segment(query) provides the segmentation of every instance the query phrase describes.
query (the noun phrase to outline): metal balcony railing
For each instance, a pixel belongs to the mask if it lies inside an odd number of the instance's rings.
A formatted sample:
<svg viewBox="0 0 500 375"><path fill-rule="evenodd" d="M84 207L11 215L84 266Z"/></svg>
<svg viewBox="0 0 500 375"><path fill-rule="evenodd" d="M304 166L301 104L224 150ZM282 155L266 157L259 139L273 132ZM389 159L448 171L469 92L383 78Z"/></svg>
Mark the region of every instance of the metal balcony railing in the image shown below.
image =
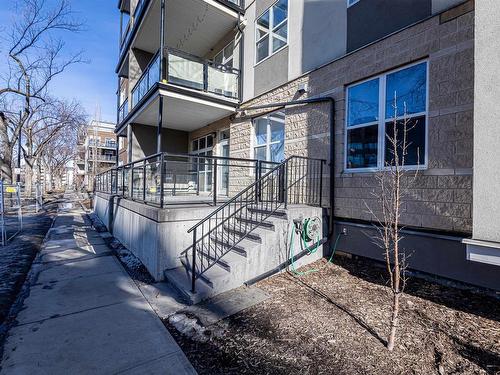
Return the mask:
<svg viewBox="0 0 500 375"><path fill-rule="evenodd" d="M228 66L217 64L212 61L203 59L172 48L167 48L165 52L166 58L166 75L168 83L233 99L239 99L239 70ZM134 108L156 83L160 81L160 56L158 51L152 59L137 82L132 90L130 109ZM120 107L119 111L120 115L120 122L127 116L123 113L128 113L127 109Z"/></svg>
<svg viewBox="0 0 500 375"><path fill-rule="evenodd" d="M111 162L115 162L116 160L116 156L114 155L90 155L89 158L90 161L100 161Z"/></svg>
<svg viewBox="0 0 500 375"><path fill-rule="evenodd" d="M167 81L170 83L234 99L239 99L239 70L231 67L215 63L175 49L167 48L167 65Z"/></svg>
<svg viewBox="0 0 500 375"><path fill-rule="evenodd" d="M129 107L128 98L126 98L120 106L118 110L118 123L121 123L127 116L129 112Z"/></svg>
<svg viewBox="0 0 500 375"><path fill-rule="evenodd" d="M160 62L159 53L157 52L152 59L137 82L132 90L131 95L132 102L131 103L131 109L135 107L137 104L155 84L159 82L160 78Z"/></svg>
<svg viewBox="0 0 500 375"><path fill-rule="evenodd" d="M259 174L258 167L267 170L278 163L260 162L254 159L231 158L207 155L196 155L160 153L125 165L113 168L96 176L95 181L96 191L110 193L123 197L162 207L167 203L181 202L182 200L199 203L211 203L215 204L254 182Z"/></svg>
<svg viewBox="0 0 500 375"><path fill-rule="evenodd" d="M117 141L110 141L102 142L96 141L91 139L90 141L89 139L89 146L92 147L114 148L116 148L117 143L115 142Z"/></svg>
<svg viewBox="0 0 500 375"><path fill-rule="evenodd" d="M127 44L129 38L131 34L132 25L132 21L129 19L128 23L127 23L121 36L120 44L120 48L121 48L126 44Z"/></svg>

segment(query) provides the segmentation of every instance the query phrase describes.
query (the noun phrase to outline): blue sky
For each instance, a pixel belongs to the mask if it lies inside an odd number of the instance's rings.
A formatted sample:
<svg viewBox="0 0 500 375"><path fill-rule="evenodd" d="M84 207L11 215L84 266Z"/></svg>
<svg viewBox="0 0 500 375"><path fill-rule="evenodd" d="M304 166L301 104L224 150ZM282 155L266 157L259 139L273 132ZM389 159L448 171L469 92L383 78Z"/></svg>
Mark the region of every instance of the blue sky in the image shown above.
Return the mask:
<svg viewBox="0 0 500 375"><path fill-rule="evenodd" d="M79 100L92 118L96 111L96 104L101 107L101 120L116 122L116 100L117 78L114 71L118 57L119 13L116 0L69 0L76 17L84 22L84 30L77 33L63 33L62 37L66 44L65 52L69 54L83 50L85 59L90 62L83 64L74 65L52 82L51 91L55 96ZM0 0L2 4L0 8L0 24L4 24L3 29L7 29L15 13L13 11L15 0ZM58 4L58 0L47 0L48 5Z"/></svg>

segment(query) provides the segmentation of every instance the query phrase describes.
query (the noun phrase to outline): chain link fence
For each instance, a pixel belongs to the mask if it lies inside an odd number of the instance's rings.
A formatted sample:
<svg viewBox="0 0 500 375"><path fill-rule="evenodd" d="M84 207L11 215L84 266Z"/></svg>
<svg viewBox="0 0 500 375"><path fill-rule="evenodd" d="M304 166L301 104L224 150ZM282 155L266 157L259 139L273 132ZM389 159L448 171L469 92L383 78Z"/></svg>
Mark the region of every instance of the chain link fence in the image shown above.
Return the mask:
<svg viewBox="0 0 500 375"><path fill-rule="evenodd" d="M19 183L10 184L0 181L0 245L4 246L17 235L23 231L23 215L28 211L33 211L37 214L43 207L43 193L41 184L35 183L32 194L27 194L23 185Z"/></svg>

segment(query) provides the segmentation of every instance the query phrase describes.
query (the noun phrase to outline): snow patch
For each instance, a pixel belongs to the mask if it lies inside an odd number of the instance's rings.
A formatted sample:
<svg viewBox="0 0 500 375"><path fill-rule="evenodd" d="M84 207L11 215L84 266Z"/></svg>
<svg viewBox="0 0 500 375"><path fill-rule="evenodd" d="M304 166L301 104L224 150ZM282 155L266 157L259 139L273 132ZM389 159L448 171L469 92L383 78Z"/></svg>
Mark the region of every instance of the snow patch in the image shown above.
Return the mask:
<svg viewBox="0 0 500 375"><path fill-rule="evenodd" d="M137 270L141 268L142 264L142 262L127 249L122 247L122 248L117 250L117 253L120 258L120 259L126 266L128 268L132 270Z"/></svg>
<svg viewBox="0 0 500 375"><path fill-rule="evenodd" d="M171 315L168 319L169 323L177 329L180 333L189 338L195 341L201 342L205 342L209 341L211 337L220 337L224 334L222 329L208 329L204 326L200 325L198 319L189 317L185 314L181 313Z"/></svg>

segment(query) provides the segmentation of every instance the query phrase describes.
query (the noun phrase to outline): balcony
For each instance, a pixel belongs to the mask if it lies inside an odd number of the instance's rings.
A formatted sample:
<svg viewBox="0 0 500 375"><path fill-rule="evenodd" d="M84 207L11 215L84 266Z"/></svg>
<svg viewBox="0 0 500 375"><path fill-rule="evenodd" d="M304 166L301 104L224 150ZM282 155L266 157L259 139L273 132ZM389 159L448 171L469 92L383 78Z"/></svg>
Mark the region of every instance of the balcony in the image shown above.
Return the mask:
<svg viewBox="0 0 500 375"><path fill-rule="evenodd" d="M146 68L140 78L135 85L131 92L131 105L130 109L133 109L140 101L149 91L154 85L160 81L160 63L159 54L158 51Z"/></svg>
<svg viewBox="0 0 500 375"><path fill-rule="evenodd" d="M94 161L110 163L115 163L116 159L116 156L114 155L90 155L89 157L89 161Z"/></svg>
<svg viewBox="0 0 500 375"><path fill-rule="evenodd" d="M167 83L210 94L237 100L239 99L239 70L219 64L170 48L166 50L166 69ZM159 53L157 52L132 90L132 95L131 110L137 105L151 89L154 85L160 81L160 74ZM119 113L129 112L120 106Z"/></svg>
<svg viewBox="0 0 500 375"><path fill-rule="evenodd" d="M89 147L108 148L115 149L117 144L116 141L109 140L105 142L101 142L97 141L91 139L90 141L89 139Z"/></svg>
<svg viewBox="0 0 500 375"><path fill-rule="evenodd" d="M167 0L165 14L165 45L174 46L195 55L204 56L210 52L210 48L218 42L236 27L240 19L239 14L243 13L242 0ZM119 60L116 72L122 72L127 61L125 57L130 49L137 49L152 53L160 48L160 0L140 0L135 9L132 9L132 22L129 31L123 30L123 34L127 36L121 44Z"/></svg>
<svg viewBox="0 0 500 375"><path fill-rule="evenodd" d="M120 124L127 116L129 112L129 105L128 98L126 98L123 102L118 109L118 123Z"/></svg>

